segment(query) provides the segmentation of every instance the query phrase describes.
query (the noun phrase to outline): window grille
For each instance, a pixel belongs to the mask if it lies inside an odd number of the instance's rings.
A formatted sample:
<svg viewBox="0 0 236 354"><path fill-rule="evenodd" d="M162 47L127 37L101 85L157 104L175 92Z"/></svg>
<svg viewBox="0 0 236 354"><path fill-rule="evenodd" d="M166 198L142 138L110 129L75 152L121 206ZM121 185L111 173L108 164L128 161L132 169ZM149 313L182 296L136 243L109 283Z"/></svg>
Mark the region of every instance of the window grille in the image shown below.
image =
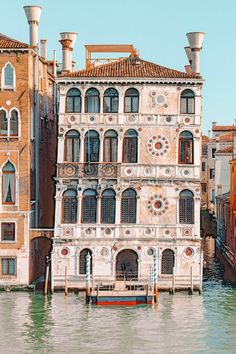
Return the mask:
<svg viewBox="0 0 236 354"><path fill-rule="evenodd" d="M117 90L113 89L114 88L110 88L105 91L103 99L103 112L106 113L118 113L118 102L119 98Z"/></svg>
<svg viewBox="0 0 236 354"><path fill-rule="evenodd" d="M66 134L65 139L65 145L64 160L70 162L79 162L80 142L80 134L75 130L71 130Z"/></svg>
<svg viewBox="0 0 236 354"><path fill-rule="evenodd" d="M97 217L97 192L91 189L87 189L89 190L84 191L83 195L82 206L82 223L96 223Z"/></svg>
<svg viewBox="0 0 236 354"><path fill-rule="evenodd" d="M98 90L94 88L90 88L92 89L87 90L85 97L85 112L88 113L99 113L100 111L100 95Z"/></svg>
<svg viewBox="0 0 236 354"><path fill-rule="evenodd" d="M2 267L2 275L16 275L16 259L14 258L3 258L1 259Z"/></svg>
<svg viewBox="0 0 236 354"><path fill-rule="evenodd" d="M185 190L180 193L179 204L179 222L183 224L193 224L194 222L194 201L192 192L187 190Z"/></svg>
<svg viewBox="0 0 236 354"><path fill-rule="evenodd" d="M136 192L132 189L128 189L124 191L122 195L121 208L121 222L124 223L136 223Z"/></svg>
<svg viewBox="0 0 236 354"><path fill-rule="evenodd" d="M174 252L172 250L168 249L167 249L162 252L161 270L161 273L164 274L173 274L174 260Z"/></svg>
<svg viewBox="0 0 236 354"><path fill-rule="evenodd" d="M112 224L116 223L115 222L115 205L116 201L115 197L115 193L112 189L108 189L103 192L101 201L102 205L101 213L102 211L101 218L101 223Z"/></svg>
<svg viewBox="0 0 236 354"><path fill-rule="evenodd" d="M125 133L123 141L123 162L128 163L137 163L138 155L138 135L136 131L132 129L130 129Z"/></svg>
<svg viewBox="0 0 236 354"><path fill-rule="evenodd" d="M62 222L65 223L76 223L77 221L77 196L76 191L72 190L73 189L69 189L63 193L63 215Z"/></svg>
<svg viewBox="0 0 236 354"><path fill-rule="evenodd" d="M139 111L139 94L137 90L133 88L129 89L128 89L125 94L125 105L124 109L125 113L138 113Z"/></svg>
<svg viewBox="0 0 236 354"><path fill-rule="evenodd" d="M86 248L84 249L80 252L79 261L79 273L82 274L86 274L86 257L89 253L91 257L90 260L90 273L91 275L93 270L92 265L92 253L90 249Z"/></svg>
<svg viewBox="0 0 236 354"><path fill-rule="evenodd" d="M81 94L79 90L75 88L73 88L69 90L66 97L66 112L69 113L80 113L81 111Z"/></svg>
<svg viewBox="0 0 236 354"><path fill-rule="evenodd" d="M193 136L190 132L186 131L185 131L181 133L179 139L179 163L184 164L193 164Z"/></svg>
<svg viewBox="0 0 236 354"><path fill-rule="evenodd" d="M90 130L86 133L85 138L85 162L99 162L99 157L100 141L98 132L97 132L93 130Z"/></svg>
<svg viewBox="0 0 236 354"><path fill-rule="evenodd" d="M118 140L117 133L113 130L109 130L105 133L104 140L104 148L103 161L106 162L115 162L117 161L118 145Z"/></svg>
<svg viewBox="0 0 236 354"><path fill-rule="evenodd" d="M181 93L180 104L180 113L183 114L194 114L195 112L195 96L193 92L194 91L189 90L185 90Z"/></svg>

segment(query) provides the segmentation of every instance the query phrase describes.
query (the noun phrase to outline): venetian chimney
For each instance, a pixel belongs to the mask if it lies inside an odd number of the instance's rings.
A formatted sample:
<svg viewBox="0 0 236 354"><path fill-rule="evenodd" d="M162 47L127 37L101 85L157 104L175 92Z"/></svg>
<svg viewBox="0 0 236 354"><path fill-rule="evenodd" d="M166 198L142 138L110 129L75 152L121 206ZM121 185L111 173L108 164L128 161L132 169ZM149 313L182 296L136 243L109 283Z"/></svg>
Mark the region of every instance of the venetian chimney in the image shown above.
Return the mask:
<svg viewBox="0 0 236 354"><path fill-rule="evenodd" d="M77 33L73 32L64 32L60 33L61 38L60 42L62 46L62 71L66 71L71 72L72 70L72 54L75 42L77 37Z"/></svg>
<svg viewBox="0 0 236 354"><path fill-rule="evenodd" d="M204 37L205 33L203 32L190 32L186 34L187 37L189 42L189 46L191 50L192 56L192 61L191 65L192 69L192 72L200 74L200 52L202 48L202 44Z"/></svg>
<svg viewBox="0 0 236 354"><path fill-rule="evenodd" d="M30 44L33 48L34 46L37 51L38 49L38 29L41 13L42 8L39 6L24 6L24 10L29 24Z"/></svg>

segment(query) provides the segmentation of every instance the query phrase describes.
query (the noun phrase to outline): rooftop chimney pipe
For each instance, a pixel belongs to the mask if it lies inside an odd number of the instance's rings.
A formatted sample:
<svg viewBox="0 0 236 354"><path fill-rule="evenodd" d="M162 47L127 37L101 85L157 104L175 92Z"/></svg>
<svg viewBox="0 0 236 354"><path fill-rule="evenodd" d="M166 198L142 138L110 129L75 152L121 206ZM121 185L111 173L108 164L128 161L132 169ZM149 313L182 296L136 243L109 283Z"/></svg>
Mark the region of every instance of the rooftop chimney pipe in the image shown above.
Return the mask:
<svg viewBox="0 0 236 354"><path fill-rule="evenodd" d="M44 59L46 59L46 45L47 41L46 39L42 39L40 40L41 48L41 57Z"/></svg>
<svg viewBox="0 0 236 354"><path fill-rule="evenodd" d="M184 48L188 59L190 66L192 63L192 52L190 47L188 46Z"/></svg>
<svg viewBox="0 0 236 354"><path fill-rule="evenodd" d="M30 45L36 48L36 51L38 48L38 27L40 19L41 13L42 8L39 6L24 6L25 13L29 24L30 40Z"/></svg>
<svg viewBox="0 0 236 354"><path fill-rule="evenodd" d="M187 33L186 35L188 39L190 48L192 53L192 71L196 73L200 73L200 51L202 48L202 44L204 37L205 33L203 32L189 32L191 33Z"/></svg>
<svg viewBox="0 0 236 354"><path fill-rule="evenodd" d="M62 70L71 72L72 70L72 54L75 42L77 37L77 33L73 32L63 32L61 33L60 34L61 38L60 42L62 45Z"/></svg>

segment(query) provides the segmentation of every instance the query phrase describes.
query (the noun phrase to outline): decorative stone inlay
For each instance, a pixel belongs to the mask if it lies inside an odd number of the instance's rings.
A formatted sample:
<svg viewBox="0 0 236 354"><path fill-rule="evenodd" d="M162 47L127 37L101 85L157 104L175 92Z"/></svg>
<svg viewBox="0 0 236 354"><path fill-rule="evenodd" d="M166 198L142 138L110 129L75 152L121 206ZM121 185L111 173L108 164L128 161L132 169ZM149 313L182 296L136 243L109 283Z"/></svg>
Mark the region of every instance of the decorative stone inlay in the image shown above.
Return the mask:
<svg viewBox="0 0 236 354"><path fill-rule="evenodd" d="M187 247L186 249L185 247L184 254L186 257L193 257L194 253L194 251L191 247Z"/></svg>
<svg viewBox="0 0 236 354"><path fill-rule="evenodd" d="M145 122L148 123L153 123L154 121L154 117L150 116L146 117L145 118Z"/></svg>
<svg viewBox="0 0 236 354"><path fill-rule="evenodd" d="M182 229L182 235L185 236L191 236L192 234L192 229L190 228L186 228L188 227Z"/></svg>
<svg viewBox="0 0 236 354"><path fill-rule="evenodd" d="M94 124L92 123L96 123L96 117L94 116L90 116L88 119L89 123Z"/></svg>
<svg viewBox="0 0 236 354"><path fill-rule="evenodd" d="M137 120L137 116L135 115L129 115L131 116L127 116L127 122L130 123L135 123Z"/></svg>
<svg viewBox="0 0 236 354"><path fill-rule="evenodd" d="M110 228L106 228L105 230L105 234L108 235L112 234L110 233L112 232Z"/></svg>
<svg viewBox="0 0 236 354"><path fill-rule="evenodd" d="M70 177L74 175L75 173L75 167L72 165L68 165L65 170L66 175Z"/></svg>
<svg viewBox="0 0 236 354"><path fill-rule="evenodd" d="M165 123L169 124L172 123L173 119L172 116L166 116L164 119Z"/></svg>
<svg viewBox="0 0 236 354"><path fill-rule="evenodd" d="M63 229L63 232L64 236L68 237L72 237L73 235L73 229L68 227L67 227Z"/></svg>
<svg viewBox="0 0 236 354"><path fill-rule="evenodd" d="M144 231L145 236L151 236L152 234L152 229L150 228L146 228Z"/></svg>
<svg viewBox="0 0 236 354"><path fill-rule="evenodd" d="M150 247L149 249L148 247L147 253L149 256L153 256L155 254L155 250L154 249Z"/></svg>
<svg viewBox="0 0 236 354"><path fill-rule="evenodd" d="M185 177L190 175L190 170L186 168L185 168L181 170L181 174Z"/></svg>
<svg viewBox="0 0 236 354"><path fill-rule="evenodd" d="M102 247L99 253L100 256L103 257L107 257L109 255L109 251L108 248L104 247Z"/></svg>
<svg viewBox="0 0 236 354"><path fill-rule="evenodd" d="M161 106L159 107L165 106L167 107L166 101L167 101L168 92L164 92L164 94L159 94L155 91L150 91L150 95L152 99L152 107L155 108L155 106Z"/></svg>
<svg viewBox="0 0 236 354"><path fill-rule="evenodd" d="M85 231L86 236L87 235L91 235L92 233L92 229L91 228L87 228Z"/></svg>
<svg viewBox="0 0 236 354"><path fill-rule="evenodd" d="M110 177L114 175L116 171L115 166L111 164L107 164L102 167L102 172L105 176Z"/></svg>
<svg viewBox="0 0 236 354"><path fill-rule="evenodd" d="M113 116L110 116L106 117L106 122L109 123L113 123L114 119L113 121Z"/></svg>
<svg viewBox="0 0 236 354"><path fill-rule="evenodd" d="M187 125L191 123L191 119L189 117L185 117L183 120L184 124L188 124Z"/></svg>
<svg viewBox="0 0 236 354"><path fill-rule="evenodd" d="M76 120L77 119L73 116L69 116L68 119L68 123L70 124L74 124Z"/></svg>
<svg viewBox="0 0 236 354"><path fill-rule="evenodd" d="M68 256L69 255L69 251L68 248L62 248L61 253L62 256Z"/></svg>
<svg viewBox="0 0 236 354"><path fill-rule="evenodd" d="M156 136L154 136L148 140L147 145L147 149L149 153L153 156L162 156L166 154L169 148L169 143L165 136L158 135Z"/></svg>
<svg viewBox="0 0 236 354"><path fill-rule="evenodd" d="M155 216L160 216L165 213L168 209L169 207L169 203L166 198L161 195L155 194L153 197L152 196L148 202L148 209L151 214Z"/></svg>
<svg viewBox="0 0 236 354"><path fill-rule="evenodd" d="M147 176L149 176L153 174L153 169L150 165L149 167L145 167L144 170L144 174Z"/></svg>

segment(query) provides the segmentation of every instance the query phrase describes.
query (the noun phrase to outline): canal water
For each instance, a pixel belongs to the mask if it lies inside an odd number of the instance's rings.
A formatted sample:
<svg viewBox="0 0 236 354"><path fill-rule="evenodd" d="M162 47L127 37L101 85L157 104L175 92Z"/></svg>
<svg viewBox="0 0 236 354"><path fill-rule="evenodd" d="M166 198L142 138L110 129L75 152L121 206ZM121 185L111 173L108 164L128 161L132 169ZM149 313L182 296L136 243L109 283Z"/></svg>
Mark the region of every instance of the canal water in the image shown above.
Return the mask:
<svg viewBox="0 0 236 354"><path fill-rule="evenodd" d="M167 354L212 353L236 353L236 290L223 282L221 265L214 259L214 240L205 240L204 244L205 252L205 265L203 293L200 297L196 292L192 297L185 293L177 293L173 296L166 293L159 293L159 305L124 308L86 306L82 295L69 294L66 298L62 293L46 298L41 294L17 293L0 293L0 353L89 353L123 353L163 353Z"/></svg>

